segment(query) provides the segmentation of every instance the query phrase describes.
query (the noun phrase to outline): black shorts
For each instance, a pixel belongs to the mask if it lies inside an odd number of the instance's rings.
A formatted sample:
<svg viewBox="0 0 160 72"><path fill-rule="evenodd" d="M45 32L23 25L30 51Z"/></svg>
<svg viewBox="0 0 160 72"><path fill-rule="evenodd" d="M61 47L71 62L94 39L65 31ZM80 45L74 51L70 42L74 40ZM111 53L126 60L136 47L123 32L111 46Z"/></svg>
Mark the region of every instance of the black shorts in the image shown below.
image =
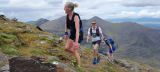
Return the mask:
<svg viewBox="0 0 160 72"><path fill-rule="evenodd" d="M97 40L97 41L92 42L92 45L98 44L99 46L101 42L101 40Z"/></svg>
<svg viewBox="0 0 160 72"><path fill-rule="evenodd" d="M71 34L69 37L69 39L70 39L74 41L76 40L76 39L75 35ZM82 40L80 36L78 42L79 43L80 43L84 40L83 39Z"/></svg>
<svg viewBox="0 0 160 72"><path fill-rule="evenodd" d="M76 40L76 31L74 30L70 30L70 34L69 38L74 41ZM79 34L79 38L78 43L81 43L83 40L83 31L80 31Z"/></svg>

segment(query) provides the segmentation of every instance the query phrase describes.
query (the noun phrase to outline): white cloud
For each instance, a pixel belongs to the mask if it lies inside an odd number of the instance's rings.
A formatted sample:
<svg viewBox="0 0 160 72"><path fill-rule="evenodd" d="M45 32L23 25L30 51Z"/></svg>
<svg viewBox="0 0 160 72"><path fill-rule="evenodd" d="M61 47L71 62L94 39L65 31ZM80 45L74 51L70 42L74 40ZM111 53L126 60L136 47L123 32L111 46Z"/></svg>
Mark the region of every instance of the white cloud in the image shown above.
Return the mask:
<svg viewBox="0 0 160 72"><path fill-rule="evenodd" d="M152 6L160 6L160 1L158 0L130 0L126 1L123 1L122 5L126 6L129 7L127 6L132 7L139 7Z"/></svg>
<svg viewBox="0 0 160 72"><path fill-rule="evenodd" d="M33 20L43 17L44 18L54 19L59 17L65 15L63 8L63 5L65 1L73 1L78 3L79 5L79 7L74 10L79 13L83 19L90 18L94 16L98 16L105 19L108 18L122 18L127 17L134 18L145 17L149 17L160 18L160 1L156 0L0 0L0 10L4 11L2 12L4 13L10 17L16 17L24 21Z"/></svg>
<svg viewBox="0 0 160 72"><path fill-rule="evenodd" d="M51 7L50 4L49 4L44 0L31 0L33 1L27 0L10 0L9 5L10 7L19 8L44 8Z"/></svg>
<svg viewBox="0 0 160 72"><path fill-rule="evenodd" d="M0 15L4 15L4 11L3 13L1 9L0 11Z"/></svg>
<svg viewBox="0 0 160 72"><path fill-rule="evenodd" d="M112 16L114 16L118 18L138 18L149 17L156 18L160 18L160 10L158 11L153 11L145 10L141 10L137 12L131 11L123 11Z"/></svg>

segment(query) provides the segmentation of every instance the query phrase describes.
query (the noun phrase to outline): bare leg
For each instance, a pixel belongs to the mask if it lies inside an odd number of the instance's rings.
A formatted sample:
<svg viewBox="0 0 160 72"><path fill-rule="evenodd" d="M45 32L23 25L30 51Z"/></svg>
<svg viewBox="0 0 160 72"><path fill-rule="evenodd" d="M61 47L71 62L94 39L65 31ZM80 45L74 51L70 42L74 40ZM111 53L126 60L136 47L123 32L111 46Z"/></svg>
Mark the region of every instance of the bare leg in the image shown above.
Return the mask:
<svg viewBox="0 0 160 72"><path fill-rule="evenodd" d="M70 49L70 50L74 55L76 58L77 62L80 67L81 64L80 55L78 51L79 48L78 48L74 46L73 45ZM74 42L72 44L75 42L71 41Z"/></svg>
<svg viewBox="0 0 160 72"><path fill-rule="evenodd" d="M113 54L108 52L108 57L109 61L113 61L114 57L113 59Z"/></svg>
<svg viewBox="0 0 160 72"><path fill-rule="evenodd" d="M77 49L76 51L75 49L74 54L77 60L78 65L80 66L81 64L80 55Z"/></svg>
<svg viewBox="0 0 160 72"><path fill-rule="evenodd" d="M94 57L97 58L98 56L98 46L100 45L96 44L92 47L94 47Z"/></svg>
<svg viewBox="0 0 160 72"><path fill-rule="evenodd" d="M69 39L68 38L65 46L65 51L72 53L73 52L69 49L71 49L73 45L73 41Z"/></svg>
<svg viewBox="0 0 160 72"><path fill-rule="evenodd" d="M113 54L111 52L110 56L111 54L111 61L113 61L114 57L113 59Z"/></svg>
<svg viewBox="0 0 160 72"><path fill-rule="evenodd" d="M109 61L111 61L111 55L108 51L107 53L108 57L107 55Z"/></svg>
<svg viewBox="0 0 160 72"><path fill-rule="evenodd" d="M76 58L78 65L81 65L80 56L78 50L79 49L74 48L73 44L73 40L68 39L65 47L65 51L72 53L73 53Z"/></svg>
<svg viewBox="0 0 160 72"><path fill-rule="evenodd" d="M93 49L93 57L95 58L96 49L95 51L94 47L96 45L92 45Z"/></svg>

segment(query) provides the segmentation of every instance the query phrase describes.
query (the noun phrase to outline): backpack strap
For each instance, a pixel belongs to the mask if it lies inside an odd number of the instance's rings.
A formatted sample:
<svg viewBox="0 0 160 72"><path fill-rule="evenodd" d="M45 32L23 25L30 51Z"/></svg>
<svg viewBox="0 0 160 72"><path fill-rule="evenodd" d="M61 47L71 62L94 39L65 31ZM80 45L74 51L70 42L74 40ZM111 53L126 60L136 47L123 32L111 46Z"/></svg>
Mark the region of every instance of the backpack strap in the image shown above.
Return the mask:
<svg viewBox="0 0 160 72"><path fill-rule="evenodd" d="M100 36L99 26L97 26L96 31L96 35L99 36ZM93 33L92 32L92 28L91 26L90 31L91 37Z"/></svg>
<svg viewBox="0 0 160 72"><path fill-rule="evenodd" d="M80 31L84 32L83 31L82 21L78 13L74 13L73 15L73 19L74 21L74 17L77 16L78 16L80 23L79 21L80 27Z"/></svg>
<svg viewBox="0 0 160 72"><path fill-rule="evenodd" d="M90 34L92 37L92 27L90 27Z"/></svg>
<svg viewBox="0 0 160 72"><path fill-rule="evenodd" d="M96 32L97 36L100 36L99 26L97 26Z"/></svg>
<svg viewBox="0 0 160 72"><path fill-rule="evenodd" d="M73 21L74 19L74 17L77 16L78 16L79 20L79 22L80 26L79 24L80 27L79 34L80 32L79 37L79 42L80 44L83 40L83 30L82 21L79 15L79 14L74 12L73 16Z"/></svg>

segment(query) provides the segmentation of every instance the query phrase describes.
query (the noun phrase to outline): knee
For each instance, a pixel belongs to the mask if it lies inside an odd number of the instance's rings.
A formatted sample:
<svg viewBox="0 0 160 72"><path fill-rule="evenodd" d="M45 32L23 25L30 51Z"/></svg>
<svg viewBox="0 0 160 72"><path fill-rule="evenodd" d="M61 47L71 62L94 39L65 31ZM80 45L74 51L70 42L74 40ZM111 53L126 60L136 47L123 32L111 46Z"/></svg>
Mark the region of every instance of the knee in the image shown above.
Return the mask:
<svg viewBox="0 0 160 72"><path fill-rule="evenodd" d="M70 47L66 45L64 50L67 51L69 48Z"/></svg>
<svg viewBox="0 0 160 72"><path fill-rule="evenodd" d="M65 48L65 49L69 48L69 47L66 43Z"/></svg>
<svg viewBox="0 0 160 72"><path fill-rule="evenodd" d="M94 50L96 51L98 48L97 46L94 46L93 49Z"/></svg>
<svg viewBox="0 0 160 72"><path fill-rule="evenodd" d="M93 52L96 53L97 53L98 50L97 49L93 49Z"/></svg>
<svg viewBox="0 0 160 72"><path fill-rule="evenodd" d="M95 47L98 48L99 46L99 44L95 44Z"/></svg>
<svg viewBox="0 0 160 72"><path fill-rule="evenodd" d="M75 50L73 52L75 55L79 53L77 52L79 51Z"/></svg>

